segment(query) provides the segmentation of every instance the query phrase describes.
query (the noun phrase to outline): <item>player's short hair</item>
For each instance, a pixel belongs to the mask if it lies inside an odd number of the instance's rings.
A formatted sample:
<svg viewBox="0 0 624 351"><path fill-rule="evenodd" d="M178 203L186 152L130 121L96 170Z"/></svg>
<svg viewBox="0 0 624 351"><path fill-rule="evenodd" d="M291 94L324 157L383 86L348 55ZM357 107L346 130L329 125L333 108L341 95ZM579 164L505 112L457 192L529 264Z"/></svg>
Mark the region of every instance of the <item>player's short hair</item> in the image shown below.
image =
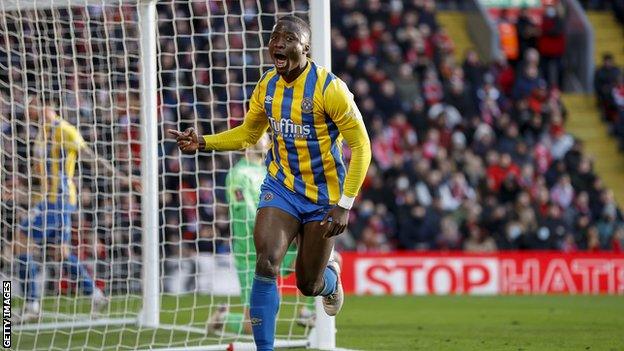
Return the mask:
<svg viewBox="0 0 624 351"><path fill-rule="evenodd" d="M286 16L281 17L277 20L278 22L283 21L287 21L295 24L300 28L302 32L306 34L309 42L311 38L311 29L309 23L303 19L299 17L292 15L288 15Z"/></svg>

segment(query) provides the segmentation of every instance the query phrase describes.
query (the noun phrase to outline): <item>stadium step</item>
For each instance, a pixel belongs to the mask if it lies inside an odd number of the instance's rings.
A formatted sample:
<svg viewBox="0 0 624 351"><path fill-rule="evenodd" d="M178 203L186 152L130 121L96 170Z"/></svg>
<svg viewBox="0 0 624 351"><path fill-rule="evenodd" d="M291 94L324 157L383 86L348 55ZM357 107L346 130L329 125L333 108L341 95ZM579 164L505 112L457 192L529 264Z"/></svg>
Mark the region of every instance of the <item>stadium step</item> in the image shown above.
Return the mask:
<svg viewBox="0 0 624 351"><path fill-rule="evenodd" d="M622 39L624 35L623 29L616 20L611 11L588 11L588 18L594 31L595 44L594 45L594 57L597 65L602 62L602 54L608 51L613 54L617 65L621 66L624 65L624 42Z"/></svg>
<svg viewBox="0 0 624 351"><path fill-rule="evenodd" d="M464 13L460 11L453 11L449 10L447 11L438 11L437 17L439 24L445 29L455 45L454 55L457 63L461 64L464 59L464 54L467 49L475 47L468 34L466 23L466 17Z"/></svg>
<svg viewBox="0 0 624 351"><path fill-rule="evenodd" d="M566 130L584 142L584 147L588 155L593 158L595 171L603 180L606 186L614 191L616 199L620 204L624 203L624 182L622 182L622 174L624 174L624 155L618 151L618 146L616 140L609 135L606 123L601 120L599 111L596 106L595 97L591 94L574 94L568 93L563 95L563 100L568 112L568 119L566 125Z"/></svg>
<svg viewBox="0 0 624 351"><path fill-rule="evenodd" d="M616 140L609 135L607 125L601 120L599 111L596 106L594 94L564 94L563 99L569 113L567 124L567 130L584 142L586 151L594 160L595 171L603 180L606 186L614 191L616 199L620 204L624 202L624 182L622 182L622 174L624 174L624 155L619 152ZM588 11L588 17L594 31L595 42L594 47L594 55L596 66L602 62L602 54L607 51L612 53L618 66L624 65L624 47L622 39L623 30L610 11Z"/></svg>

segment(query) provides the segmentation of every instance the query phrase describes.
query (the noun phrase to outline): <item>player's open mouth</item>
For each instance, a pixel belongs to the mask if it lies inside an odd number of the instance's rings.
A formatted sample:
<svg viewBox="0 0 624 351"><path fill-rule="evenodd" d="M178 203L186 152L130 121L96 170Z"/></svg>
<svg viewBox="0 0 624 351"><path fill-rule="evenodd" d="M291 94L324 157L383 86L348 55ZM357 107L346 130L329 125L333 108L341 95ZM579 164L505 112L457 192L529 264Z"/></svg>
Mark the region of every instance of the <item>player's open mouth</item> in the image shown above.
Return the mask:
<svg viewBox="0 0 624 351"><path fill-rule="evenodd" d="M275 66L278 68L286 68L288 61L286 56L282 54L274 54L274 58Z"/></svg>

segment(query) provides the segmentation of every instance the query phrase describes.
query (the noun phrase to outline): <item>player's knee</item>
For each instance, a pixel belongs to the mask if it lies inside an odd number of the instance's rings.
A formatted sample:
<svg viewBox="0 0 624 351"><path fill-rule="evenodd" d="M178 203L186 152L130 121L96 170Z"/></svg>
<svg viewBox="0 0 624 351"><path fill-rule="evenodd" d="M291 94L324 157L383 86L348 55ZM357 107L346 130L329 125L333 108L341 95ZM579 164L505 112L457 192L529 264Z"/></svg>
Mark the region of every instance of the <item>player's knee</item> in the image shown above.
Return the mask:
<svg viewBox="0 0 624 351"><path fill-rule="evenodd" d="M256 262L256 274L265 277L276 278L279 272L279 268L280 262L276 255L270 255L258 254Z"/></svg>
<svg viewBox="0 0 624 351"><path fill-rule="evenodd" d="M319 295L323 288L322 283L322 281L308 280L303 280L299 281L299 279L297 282L297 286L301 293L305 296L315 296Z"/></svg>

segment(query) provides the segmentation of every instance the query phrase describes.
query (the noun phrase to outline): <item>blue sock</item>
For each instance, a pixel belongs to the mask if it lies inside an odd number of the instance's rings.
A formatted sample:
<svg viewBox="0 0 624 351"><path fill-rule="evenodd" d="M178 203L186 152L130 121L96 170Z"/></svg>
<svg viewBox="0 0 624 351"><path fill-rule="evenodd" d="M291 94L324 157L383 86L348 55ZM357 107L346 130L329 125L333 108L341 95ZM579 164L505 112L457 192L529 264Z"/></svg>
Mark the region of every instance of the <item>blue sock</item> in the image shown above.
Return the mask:
<svg viewBox="0 0 624 351"><path fill-rule="evenodd" d="M36 300L40 297L36 280L39 271L37 263L33 259L32 255L28 254L22 254L18 256L18 262L19 276L21 280L22 288L27 301L32 301Z"/></svg>
<svg viewBox="0 0 624 351"><path fill-rule="evenodd" d="M250 301L250 314L254 340L258 351L272 351L275 337L276 318L279 307L279 296L277 288L276 279L256 275L253 280Z"/></svg>
<svg viewBox="0 0 624 351"><path fill-rule="evenodd" d="M72 253L69 255L64 263L65 268L70 275L70 279L77 281L82 288L84 294L89 296L93 294L94 287L94 283L84 264L80 263L76 255Z"/></svg>
<svg viewBox="0 0 624 351"><path fill-rule="evenodd" d="M322 296L326 296L330 295L335 292L337 284L337 276L336 272L332 269L328 267L326 267L324 273L324 287L320 294Z"/></svg>

